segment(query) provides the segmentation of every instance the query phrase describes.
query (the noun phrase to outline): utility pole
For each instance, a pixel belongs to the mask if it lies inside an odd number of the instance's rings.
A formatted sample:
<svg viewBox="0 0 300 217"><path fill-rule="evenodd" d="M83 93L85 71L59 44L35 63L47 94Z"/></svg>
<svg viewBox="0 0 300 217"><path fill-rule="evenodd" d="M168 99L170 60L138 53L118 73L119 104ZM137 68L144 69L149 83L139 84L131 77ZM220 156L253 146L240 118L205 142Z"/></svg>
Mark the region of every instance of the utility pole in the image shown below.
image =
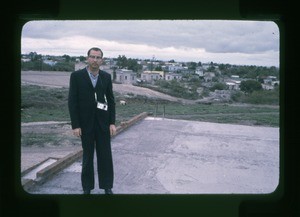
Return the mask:
<svg viewBox="0 0 300 217"><path fill-rule="evenodd" d="M150 70L152 73L153 69L153 63L155 59L155 55L153 55L151 61Z"/></svg>

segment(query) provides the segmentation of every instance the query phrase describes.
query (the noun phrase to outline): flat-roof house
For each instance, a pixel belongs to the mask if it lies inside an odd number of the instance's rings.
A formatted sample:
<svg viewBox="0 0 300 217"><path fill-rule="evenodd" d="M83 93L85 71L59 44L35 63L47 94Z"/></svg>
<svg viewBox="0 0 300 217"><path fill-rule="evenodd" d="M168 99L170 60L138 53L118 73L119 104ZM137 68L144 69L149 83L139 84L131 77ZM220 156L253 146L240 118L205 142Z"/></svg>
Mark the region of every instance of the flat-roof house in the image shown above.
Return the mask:
<svg viewBox="0 0 300 217"><path fill-rule="evenodd" d="M181 80L182 79L182 75L174 73L168 73L165 75L165 79L166 81L173 80Z"/></svg>
<svg viewBox="0 0 300 217"><path fill-rule="evenodd" d="M211 82L213 77L215 77L215 73L213 72L205 72L204 74L204 78L205 82Z"/></svg>
<svg viewBox="0 0 300 217"><path fill-rule="evenodd" d="M163 79L163 74L162 76L161 71L145 71L141 73L141 80L148 82L154 82L152 81Z"/></svg>
<svg viewBox="0 0 300 217"><path fill-rule="evenodd" d="M127 84L131 84L136 83L137 77L136 73L131 70L123 69L117 69L116 72L116 77L115 81L120 83Z"/></svg>

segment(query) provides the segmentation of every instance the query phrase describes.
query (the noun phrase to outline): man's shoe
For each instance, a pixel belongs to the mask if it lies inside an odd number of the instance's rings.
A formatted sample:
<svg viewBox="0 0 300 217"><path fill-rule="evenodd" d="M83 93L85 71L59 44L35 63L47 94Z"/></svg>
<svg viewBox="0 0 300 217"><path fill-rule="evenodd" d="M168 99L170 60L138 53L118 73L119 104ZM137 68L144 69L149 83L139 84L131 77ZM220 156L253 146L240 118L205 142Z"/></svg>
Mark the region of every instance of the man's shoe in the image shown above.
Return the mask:
<svg viewBox="0 0 300 217"><path fill-rule="evenodd" d="M112 195L113 193L111 189L105 189L105 194L108 195Z"/></svg>
<svg viewBox="0 0 300 217"><path fill-rule="evenodd" d="M83 194L87 194L86 195L90 194L90 190L84 190Z"/></svg>

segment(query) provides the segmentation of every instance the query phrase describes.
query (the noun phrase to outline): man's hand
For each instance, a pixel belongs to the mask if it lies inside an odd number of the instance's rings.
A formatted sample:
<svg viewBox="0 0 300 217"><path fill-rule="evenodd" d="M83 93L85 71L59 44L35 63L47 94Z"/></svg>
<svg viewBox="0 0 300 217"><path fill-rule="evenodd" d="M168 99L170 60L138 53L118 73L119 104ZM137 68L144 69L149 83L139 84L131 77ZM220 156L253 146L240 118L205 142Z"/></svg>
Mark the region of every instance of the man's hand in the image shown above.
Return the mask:
<svg viewBox="0 0 300 217"><path fill-rule="evenodd" d="M80 137L81 135L81 128L75 128L77 129L73 129L73 132L74 136Z"/></svg>
<svg viewBox="0 0 300 217"><path fill-rule="evenodd" d="M110 135L112 136L116 135L116 129L115 125L111 124L110 127Z"/></svg>

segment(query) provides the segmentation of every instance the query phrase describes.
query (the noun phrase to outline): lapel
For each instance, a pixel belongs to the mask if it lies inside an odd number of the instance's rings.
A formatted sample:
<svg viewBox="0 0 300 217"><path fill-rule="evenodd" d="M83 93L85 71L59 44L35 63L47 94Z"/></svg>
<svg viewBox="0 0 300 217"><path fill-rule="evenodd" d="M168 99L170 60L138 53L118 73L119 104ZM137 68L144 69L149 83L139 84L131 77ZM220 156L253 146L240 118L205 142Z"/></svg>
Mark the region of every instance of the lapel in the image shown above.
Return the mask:
<svg viewBox="0 0 300 217"><path fill-rule="evenodd" d="M88 73L87 69L85 68L83 71L83 76L85 80L85 82L87 82L88 83L90 88L94 91L94 88L92 82ZM97 83L98 85L98 82Z"/></svg>
<svg viewBox="0 0 300 217"><path fill-rule="evenodd" d="M103 73L102 74L100 69L99 72L99 76L95 87L96 89L100 89L101 91L102 93L103 91L104 85L105 83Z"/></svg>

